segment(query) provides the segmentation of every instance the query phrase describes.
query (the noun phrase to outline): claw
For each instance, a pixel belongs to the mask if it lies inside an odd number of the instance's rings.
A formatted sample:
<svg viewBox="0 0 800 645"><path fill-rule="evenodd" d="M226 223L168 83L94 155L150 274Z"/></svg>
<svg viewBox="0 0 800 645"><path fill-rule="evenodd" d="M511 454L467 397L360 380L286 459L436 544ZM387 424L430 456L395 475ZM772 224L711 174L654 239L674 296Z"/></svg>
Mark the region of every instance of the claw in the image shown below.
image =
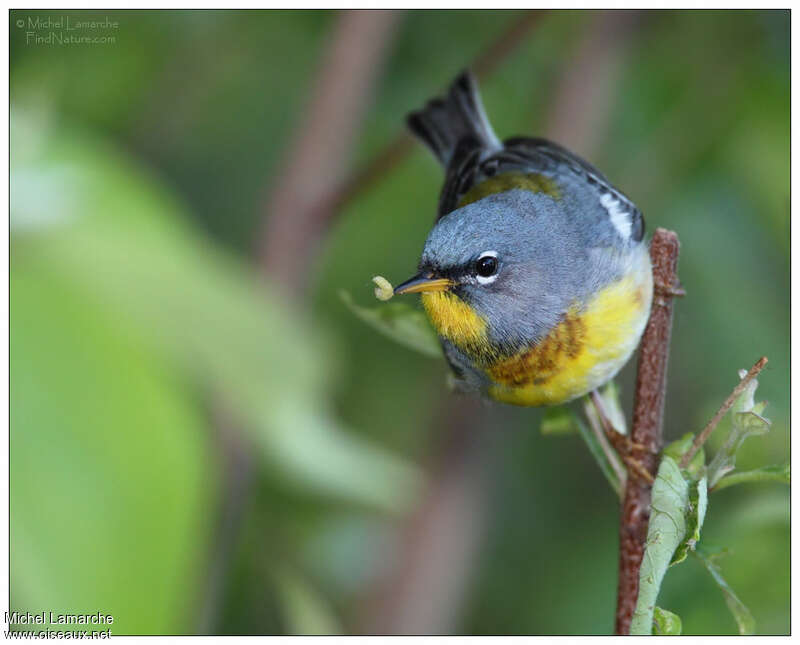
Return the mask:
<svg viewBox="0 0 800 645"><path fill-rule="evenodd" d="M678 297L682 297L686 296L686 292L683 286L677 278L675 283L671 285L666 285L656 282L654 286L655 294L661 304L665 304L664 298Z"/></svg>
<svg viewBox="0 0 800 645"><path fill-rule="evenodd" d="M598 414L604 435L622 460L625 465L627 473L630 478L637 478L645 481L651 485L654 481L653 476L636 456L642 456L648 454L648 447L633 440L629 436L616 432L605 413L600 395L595 391L590 394L590 399L594 402L595 408Z"/></svg>
<svg viewBox="0 0 800 645"><path fill-rule="evenodd" d="M652 476L642 464L634 455L646 452L646 447L642 444L632 441L628 436L622 435L614 430L606 428L604 433L625 464L628 474L632 477L637 477L646 481L652 484L654 480Z"/></svg>
<svg viewBox="0 0 800 645"><path fill-rule="evenodd" d="M622 456L623 460L626 465L629 476L634 477L638 477L645 480L650 484L654 484L654 478L640 462L634 458L629 456Z"/></svg>

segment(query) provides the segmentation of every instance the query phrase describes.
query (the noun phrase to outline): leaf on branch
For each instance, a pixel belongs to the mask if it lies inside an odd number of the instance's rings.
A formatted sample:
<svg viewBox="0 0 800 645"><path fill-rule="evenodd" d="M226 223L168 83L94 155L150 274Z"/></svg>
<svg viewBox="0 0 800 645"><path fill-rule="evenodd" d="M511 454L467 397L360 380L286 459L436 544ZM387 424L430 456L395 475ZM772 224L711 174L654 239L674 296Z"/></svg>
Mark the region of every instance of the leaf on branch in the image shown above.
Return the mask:
<svg viewBox="0 0 800 645"><path fill-rule="evenodd" d="M698 481L690 483L689 502L686 514L686 536L673 556L670 566L677 564L685 560L689 552L694 550L700 538L700 534L708 505L708 494L707 481L705 477Z"/></svg>
<svg viewBox="0 0 800 645"><path fill-rule="evenodd" d="M676 550L682 542L686 534L686 517L690 499L689 484L684 478L676 461L668 456L664 456L661 463L652 489L651 514L643 559L640 569L639 584L639 594L630 629L630 635L648 635L652 633L653 618L655 605L663 578Z"/></svg>
<svg viewBox="0 0 800 645"><path fill-rule="evenodd" d="M768 482L776 482L790 484L790 466L788 463L781 465L771 465L752 470L730 474L721 478L714 487L712 491L717 491L732 485L743 483Z"/></svg>
<svg viewBox="0 0 800 645"><path fill-rule="evenodd" d="M709 487L713 489L720 480L735 467L736 454L747 437L766 434L769 430L771 424L770 420L762 416L763 412L766 407L766 402L754 403L754 397L758 384L758 379L752 379L747 385L731 408L732 428L730 434L721 448L709 465L708 470ZM744 378L746 372L742 369L739 373L740 378Z"/></svg>
<svg viewBox="0 0 800 645"><path fill-rule="evenodd" d="M690 432L685 434L680 438L672 442L664 448L664 455L669 456L679 463L681 458L691 447L694 438L694 434ZM705 464L705 453L703 448L701 447L691 460L685 469L692 479L699 479Z"/></svg>
<svg viewBox="0 0 800 645"><path fill-rule="evenodd" d="M657 635L674 636L681 635L682 631L682 622L679 616L674 613L656 606L654 610L652 634Z"/></svg>
<svg viewBox="0 0 800 645"><path fill-rule="evenodd" d="M561 435L574 434L579 432L576 416L572 411L564 407L555 407L547 408L544 413L540 426L540 433L543 435Z"/></svg>
<svg viewBox="0 0 800 645"><path fill-rule="evenodd" d="M361 306L354 303L350 294L345 291L340 291L340 297L347 307L360 319L390 339L406 347L430 357L443 358L442 350L435 332L431 327L424 313L404 303L393 303L371 308Z"/></svg>
<svg viewBox="0 0 800 645"><path fill-rule="evenodd" d="M750 635L754 634L756 626L755 620L751 612L738 597L727 582L722 576L716 560L728 552L723 550L721 553L713 554L709 553L707 549L702 549L694 552L707 569L722 592L726 603L736 622L740 635Z"/></svg>

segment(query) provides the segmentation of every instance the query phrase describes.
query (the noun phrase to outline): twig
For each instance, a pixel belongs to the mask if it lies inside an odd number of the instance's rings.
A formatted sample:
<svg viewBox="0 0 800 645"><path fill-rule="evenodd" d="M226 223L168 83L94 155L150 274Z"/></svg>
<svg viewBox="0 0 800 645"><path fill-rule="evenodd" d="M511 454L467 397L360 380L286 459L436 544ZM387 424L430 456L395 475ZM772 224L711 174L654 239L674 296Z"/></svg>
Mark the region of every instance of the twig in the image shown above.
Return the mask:
<svg viewBox="0 0 800 645"><path fill-rule="evenodd" d="M680 468L686 468L696 453L708 439L720 421L735 402L750 381L755 378L767 363L768 359L765 355L755 363L721 406L717 412L700 433L695 438L690 449L683 457L680 462Z"/></svg>
<svg viewBox="0 0 800 645"><path fill-rule="evenodd" d="M663 415L666 387L666 374L672 322L672 292L677 280L677 263L679 252L679 241L676 233L663 229L656 229L650 247L656 295L648 324L643 335L638 361L631 440L642 447L636 458L652 477L656 475L659 453L662 443ZM639 591L639 571L643 555L650 510L651 483L640 477L629 477L626 485L620 521L620 547L618 591L615 630L616 634L628 634Z"/></svg>

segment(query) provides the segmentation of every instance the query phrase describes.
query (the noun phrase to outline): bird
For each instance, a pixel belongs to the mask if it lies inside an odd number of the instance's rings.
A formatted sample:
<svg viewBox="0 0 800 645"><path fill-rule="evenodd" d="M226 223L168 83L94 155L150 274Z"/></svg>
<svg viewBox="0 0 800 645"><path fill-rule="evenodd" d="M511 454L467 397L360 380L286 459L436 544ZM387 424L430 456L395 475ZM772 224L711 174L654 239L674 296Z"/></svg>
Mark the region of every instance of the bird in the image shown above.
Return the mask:
<svg viewBox="0 0 800 645"><path fill-rule="evenodd" d="M406 117L409 130L429 148L446 172L434 224L425 241L416 275L393 288L394 295L419 293L424 310L438 336L458 390L478 393L500 402L523 406L559 405L593 392L615 377L634 352L648 320L653 296L653 277L642 212L596 168L558 144L542 138L516 136L500 141L488 120L474 76L467 69L455 79L444 96L433 99Z"/></svg>

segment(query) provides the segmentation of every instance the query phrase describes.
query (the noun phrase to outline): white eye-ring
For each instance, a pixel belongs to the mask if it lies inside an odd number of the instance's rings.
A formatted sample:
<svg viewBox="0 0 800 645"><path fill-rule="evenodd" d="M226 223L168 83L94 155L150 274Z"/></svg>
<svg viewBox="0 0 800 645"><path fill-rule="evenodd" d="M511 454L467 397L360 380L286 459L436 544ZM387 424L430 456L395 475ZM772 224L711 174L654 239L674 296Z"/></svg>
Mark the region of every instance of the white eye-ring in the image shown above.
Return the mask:
<svg viewBox="0 0 800 645"><path fill-rule="evenodd" d="M497 279L499 267L498 256L497 251L487 251L480 254L475 263L475 270L476 278L479 283L484 285L492 283Z"/></svg>

